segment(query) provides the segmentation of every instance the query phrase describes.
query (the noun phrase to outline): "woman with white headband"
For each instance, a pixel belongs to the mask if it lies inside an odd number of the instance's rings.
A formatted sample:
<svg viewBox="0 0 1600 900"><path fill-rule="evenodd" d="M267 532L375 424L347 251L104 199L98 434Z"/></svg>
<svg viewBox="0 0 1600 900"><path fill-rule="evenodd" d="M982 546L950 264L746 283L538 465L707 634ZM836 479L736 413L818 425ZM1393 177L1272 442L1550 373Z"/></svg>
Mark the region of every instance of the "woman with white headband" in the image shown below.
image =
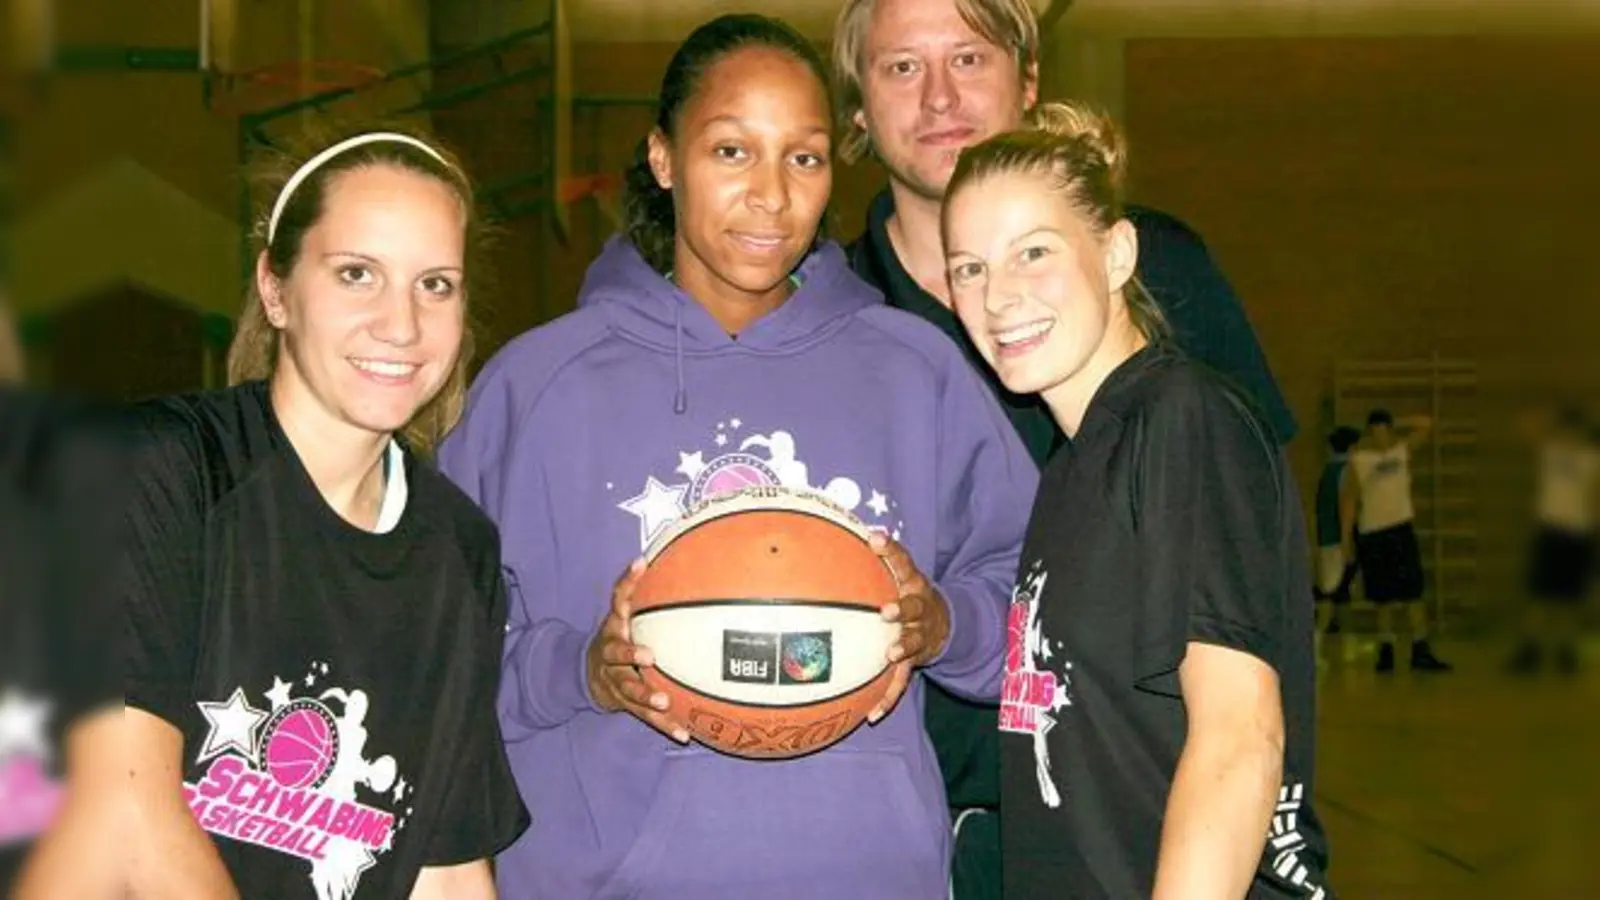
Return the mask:
<svg viewBox="0 0 1600 900"><path fill-rule="evenodd" d="M136 407L125 588L126 737L132 793L131 886L135 898L491 898L494 891L488 860L525 830L528 820L505 759L494 700L506 614L496 530L476 506L421 459L459 416L471 350L466 327L467 261L474 226L471 184L459 166L432 144L398 131L360 134L304 159L279 185L262 228L252 287L229 358L231 388L158 400Z"/></svg>

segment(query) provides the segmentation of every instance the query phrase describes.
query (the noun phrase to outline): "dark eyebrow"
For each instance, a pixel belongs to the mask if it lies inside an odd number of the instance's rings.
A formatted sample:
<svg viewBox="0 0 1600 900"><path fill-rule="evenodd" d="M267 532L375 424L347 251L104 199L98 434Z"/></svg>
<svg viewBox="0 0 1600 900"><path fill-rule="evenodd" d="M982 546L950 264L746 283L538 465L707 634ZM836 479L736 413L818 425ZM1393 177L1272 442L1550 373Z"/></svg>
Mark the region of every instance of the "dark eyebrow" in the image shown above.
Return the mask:
<svg viewBox="0 0 1600 900"><path fill-rule="evenodd" d="M382 261L370 255L353 251L334 251L323 254L323 259L327 260L338 257L356 259L377 266L383 266ZM422 275L429 275L447 272L458 273L464 273L464 267L455 265L445 265L433 267L423 271Z"/></svg>
<svg viewBox="0 0 1600 900"><path fill-rule="evenodd" d="M748 129L748 123L741 117L730 115L722 115L708 119L705 123L707 127L717 124L731 124L743 129ZM831 136L831 129L825 124L816 124L806 130L807 136L818 134Z"/></svg>

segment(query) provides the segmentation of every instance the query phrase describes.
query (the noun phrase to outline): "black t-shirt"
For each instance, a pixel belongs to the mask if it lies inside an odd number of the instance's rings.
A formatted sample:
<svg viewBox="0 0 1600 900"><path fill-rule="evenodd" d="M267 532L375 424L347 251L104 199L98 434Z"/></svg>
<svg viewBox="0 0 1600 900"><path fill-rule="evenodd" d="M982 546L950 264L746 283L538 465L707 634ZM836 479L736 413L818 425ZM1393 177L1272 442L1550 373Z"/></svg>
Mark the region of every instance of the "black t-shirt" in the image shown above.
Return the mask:
<svg viewBox="0 0 1600 900"><path fill-rule="evenodd" d="M1098 391L1075 438L1059 451L1042 476L1008 622L1008 647L1001 713L1005 896L1010 900L1123 900L1151 895L1156 874L1162 821L1187 727L1177 670L1191 641L1221 645L1257 656L1279 673L1286 726L1284 786L1251 898L1325 897L1326 841L1311 805L1315 723L1313 619L1302 514L1293 479L1271 433L1244 399L1210 371L1166 348L1147 348L1119 367Z"/></svg>
<svg viewBox="0 0 1600 900"><path fill-rule="evenodd" d="M127 702L171 722L184 734L184 795L246 898L404 898L423 867L489 858L516 838L528 824L502 745L495 704L506 615L496 532L488 519L446 479L406 453L407 505L392 531L374 534L351 526L327 505L275 420L264 383L147 403L135 412L128 581L124 589Z"/></svg>
<svg viewBox="0 0 1600 900"><path fill-rule="evenodd" d="M122 688L104 607L105 586L97 581L111 552L111 518L104 513L117 472L113 449L92 426L88 409L33 393L0 388L0 896L6 893L33 843L54 823L64 796L66 738L85 715L120 708Z"/></svg>

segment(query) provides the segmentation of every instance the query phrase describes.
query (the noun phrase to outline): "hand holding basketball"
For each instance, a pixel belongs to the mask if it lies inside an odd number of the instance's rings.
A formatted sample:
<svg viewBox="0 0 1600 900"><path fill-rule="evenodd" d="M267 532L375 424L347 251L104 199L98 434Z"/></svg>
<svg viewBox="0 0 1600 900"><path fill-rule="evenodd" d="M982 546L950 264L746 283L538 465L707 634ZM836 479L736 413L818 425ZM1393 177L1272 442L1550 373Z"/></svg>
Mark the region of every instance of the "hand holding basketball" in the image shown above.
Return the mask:
<svg viewBox="0 0 1600 900"><path fill-rule="evenodd" d="M665 693L652 691L640 676L637 667L654 665L650 651L632 643L629 625L631 613L630 601L634 588L645 569L644 560L637 560L626 570L614 587L611 608L588 648L588 677L590 692L599 707L608 712L627 711L680 743L688 743L689 734L666 715L670 700Z"/></svg>
<svg viewBox="0 0 1600 900"><path fill-rule="evenodd" d="M943 650L950 634L950 614L945 601L921 572L904 547L880 534L873 534L871 545L884 559L896 576L900 591L899 600L884 607L882 614L885 620L902 624L900 640L889 649L889 662L897 667L881 704L869 714L868 721L875 723L894 707L908 685L913 669L930 663Z"/></svg>

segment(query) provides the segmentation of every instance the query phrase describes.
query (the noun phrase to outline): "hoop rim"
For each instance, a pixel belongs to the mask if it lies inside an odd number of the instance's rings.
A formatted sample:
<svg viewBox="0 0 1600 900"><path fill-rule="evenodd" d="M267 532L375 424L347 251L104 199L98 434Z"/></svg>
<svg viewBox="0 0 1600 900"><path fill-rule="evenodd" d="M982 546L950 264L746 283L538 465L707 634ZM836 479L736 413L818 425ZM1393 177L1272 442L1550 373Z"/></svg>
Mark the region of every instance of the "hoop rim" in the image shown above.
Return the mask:
<svg viewBox="0 0 1600 900"><path fill-rule="evenodd" d="M622 186L623 180L621 175L613 173L578 173L563 179L558 189L558 200L564 204L572 204L592 195L600 195L614 192Z"/></svg>

